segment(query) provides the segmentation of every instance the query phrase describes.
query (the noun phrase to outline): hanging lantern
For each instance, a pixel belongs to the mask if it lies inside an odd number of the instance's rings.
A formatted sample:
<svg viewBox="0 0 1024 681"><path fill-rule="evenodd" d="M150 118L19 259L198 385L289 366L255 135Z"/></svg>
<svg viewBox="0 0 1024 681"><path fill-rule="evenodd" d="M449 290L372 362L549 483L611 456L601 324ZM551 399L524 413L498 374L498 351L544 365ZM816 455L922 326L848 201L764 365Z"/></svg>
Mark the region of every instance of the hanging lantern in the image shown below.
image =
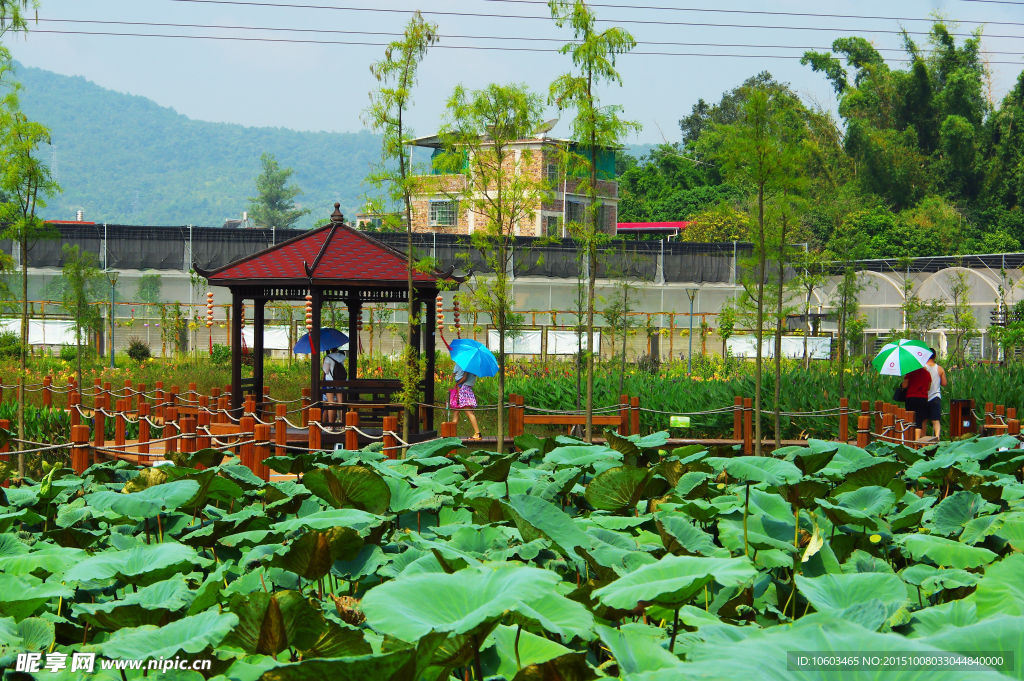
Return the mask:
<svg viewBox="0 0 1024 681"><path fill-rule="evenodd" d="M456 294L453 299L453 315L455 328L457 337L460 337L461 326L460 323L460 315L459 298Z"/></svg>
<svg viewBox="0 0 1024 681"><path fill-rule="evenodd" d="M307 330L307 332L311 332L313 327L312 296L310 295L305 295L306 302L305 309L305 323Z"/></svg>
<svg viewBox="0 0 1024 681"><path fill-rule="evenodd" d="M363 331L362 311L363 310L360 310L357 315L357 331Z"/></svg>
<svg viewBox="0 0 1024 681"><path fill-rule="evenodd" d="M214 294L211 292L207 292L207 305L206 326L210 329L213 325L214 312L213 307L213 300Z"/></svg>
<svg viewBox="0 0 1024 681"><path fill-rule="evenodd" d="M245 328L246 324L246 307L244 302L241 307L240 324L241 328Z"/></svg>

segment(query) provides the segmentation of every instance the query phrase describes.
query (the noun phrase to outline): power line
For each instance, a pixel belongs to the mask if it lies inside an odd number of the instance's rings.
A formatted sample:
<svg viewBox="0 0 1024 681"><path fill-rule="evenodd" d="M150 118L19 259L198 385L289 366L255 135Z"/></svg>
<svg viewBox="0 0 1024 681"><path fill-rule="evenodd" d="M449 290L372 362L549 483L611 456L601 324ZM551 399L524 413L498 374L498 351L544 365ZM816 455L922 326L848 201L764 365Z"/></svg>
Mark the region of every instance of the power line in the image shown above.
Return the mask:
<svg viewBox="0 0 1024 681"><path fill-rule="evenodd" d="M339 41L233 36L219 36L172 34L126 33L95 31L76 31L39 29L32 33L54 34L160 38L275 43L292 44L346 45L386 47L390 43L354 41ZM801 59L803 55L751 54L721 54L641 51L631 51L630 55L695 57L738 58L787 59ZM494 51L554 53L561 51L556 48L541 48L436 44L431 48ZM1020 62L993 62L989 64L1003 64L1020 65ZM890 61L903 63L912 61L908 59L891 59Z"/></svg>
<svg viewBox="0 0 1024 681"><path fill-rule="evenodd" d="M226 25L188 24L157 22L139 22L125 21L40 18L42 22L131 26L141 26L165 28L184 28L306 33L383 36L398 37L404 34L397 32L363 31L332 29L319 29ZM711 43L689 42L637 41L638 45L678 46L689 47L714 47L766 49L831 50L826 46L770 45L739 43ZM559 38L475 35L439 34L440 38L541 42L556 42L562 45L566 40ZM984 54L1024 55L1024 52L996 51L984 50ZM906 52L901 48L874 48L879 51L894 52Z"/></svg>
<svg viewBox="0 0 1024 681"><path fill-rule="evenodd" d="M738 14L745 14L777 16L851 19L934 22L935 18L878 16L874 15L853 15L755 10L655 6L637 5L629 5L587 2L588 6L595 7L634 10L641 10ZM514 4L539 5L548 6L547 0L480 0L484 2L496 2ZM1024 26L1024 22L986 21L966 20L960 23L1001 25L1014 26ZM1024 2L1013 2L1012 4L1024 4Z"/></svg>
<svg viewBox="0 0 1024 681"><path fill-rule="evenodd" d="M412 14L418 11L425 15L438 16L453 16L498 19L514 19L551 21L551 16L492 14L480 13L425 10L413 10L322 5L263 2L254 2L250 0L168 0L172 2L183 2L201 4L248 6L252 7L306 9L343 11ZM855 29L824 27L761 25L749 24L728 24L705 22L661 21L633 19L601 19L602 22L644 25L705 27L734 28L744 28L766 30L788 30L840 32L854 30L864 32L890 34L931 35L926 31L913 31L882 29ZM987 35L991 38L1024 39L1024 36L1010 35ZM973 37L973 33L957 33L951 32L950 35L962 37Z"/></svg>

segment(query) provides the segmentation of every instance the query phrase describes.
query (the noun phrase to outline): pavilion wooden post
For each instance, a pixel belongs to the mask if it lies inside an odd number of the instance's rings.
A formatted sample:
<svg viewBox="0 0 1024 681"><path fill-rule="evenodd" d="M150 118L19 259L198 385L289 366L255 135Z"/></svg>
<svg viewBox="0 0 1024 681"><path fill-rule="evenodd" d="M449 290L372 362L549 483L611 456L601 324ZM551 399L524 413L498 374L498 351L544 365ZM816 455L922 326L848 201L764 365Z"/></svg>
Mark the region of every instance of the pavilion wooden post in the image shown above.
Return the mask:
<svg viewBox="0 0 1024 681"><path fill-rule="evenodd" d="M319 423L321 416L321 410L316 407L309 408L308 433L308 449L315 451L319 451L321 447L321 432L319 427Z"/></svg>
<svg viewBox="0 0 1024 681"><path fill-rule="evenodd" d="M9 441L3 444L0 448L0 462L10 462L10 445ZM0 429L10 431L10 421L7 419L0 419ZM7 488L9 487L9 480L4 480L0 487Z"/></svg>
<svg viewBox="0 0 1024 681"><path fill-rule="evenodd" d="M349 327L348 331L349 341L349 348L347 360L347 376L349 380L355 380L357 377L357 373L359 361L359 318L362 307L361 301L359 300L355 291L351 291L347 303ZM336 415L335 420L339 420Z"/></svg>
<svg viewBox="0 0 1024 681"><path fill-rule="evenodd" d="M231 351L232 352L230 409L232 416L237 417L242 404L241 373L242 345L242 328L241 324L243 299L242 293L237 289L231 288L232 300L230 327Z"/></svg>
<svg viewBox="0 0 1024 681"><path fill-rule="evenodd" d="M355 451L359 450L358 433L351 428L359 428L359 412L352 409L345 414L345 425L347 429L345 432L345 449L349 451Z"/></svg>
<svg viewBox="0 0 1024 681"><path fill-rule="evenodd" d="M230 396L221 396L218 401L218 413L216 419L216 423L227 423L229 420L227 411L230 407Z"/></svg>
<svg viewBox="0 0 1024 681"><path fill-rule="evenodd" d="M258 402L264 394L264 335L266 298L257 298L253 302L253 393L257 402L255 415L260 413L262 407Z"/></svg>
<svg viewBox="0 0 1024 681"><path fill-rule="evenodd" d="M743 404L743 398L740 396L735 396L733 411L734 415L732 440L742 440L742 426Z"/></svg>
<svg viewBox="0 0 1024 681"><path fill-rule="evenodd" d="M387 416L383 418L383 442L384 454L391 460L397 459L398 455L398 441L393 433L396 433L398 428L398 420L396 416Z"/></svg>
<svg viewBox="0 0 1024 681"><path fill-rule="evenodd" d="M150 413L151 405L145 401L139 404L139 423L138 450L141 460L141 455L149 453L150 429L150 424L148 420Z"/></svg>
<svg viewBox="0 0 1024 681"><path fill-rule="evenodd" d="M43 406L47 408L52 408L52 377L48 375L43 378Z"/></svg>
<svg viewBox="0 0 1024 681"><path fill-rule="evenodd" d="M840 398L839 419L839 441L843 443L849 443L848 415L849 413L848 406L848 398Z"/></svg>
<svg viewBox="0 0 1024 681"><path fill-rule="evenodd" d="M310 290L312 310L312 327L309 332L310 348L310 387L311 405L320 408L322 395L320 388L321 378L320 333L322 321L322 293L319 287L310 285ZM350 341L349 366L354 367L357 353L352 351L356 349ZM315 420L320 421L320 416Z"/></svg>
<svg viewBox="0 0 1024 681"><path fill-rule="evenodd" d="M743 445L742 450L745 455L749 455L753 453L754 449L752 431L752 415L753 413L752 398L743 398L744 413L743 436Z"/></svg>
<svg viewBox="0 0 1024 681"><path fill-rule="evenodd" d="M71 427L71 440L72 444L71 453L71 463L75 473L81 475L89 466L89 455L88 451L89 433L89 427L86 425L76 425Z"/></svg>
<svg viewBox="0 0 1024 681"><path fill-rule="evenodd" d="M286 455L287 435L287 405L283 403L277 403L276 408L274 431L274 437L276 445L275 456L282 457Z"/></svg>
<svg viewBox="0 0 1024 681"><path fill-rule="evenodd" d="M254 445L254 473L264 481L269 481L269 469L263 462L271 456L270 438L271 428L270 424L256 424L254 428L254 438L256 441Z"/></svg>

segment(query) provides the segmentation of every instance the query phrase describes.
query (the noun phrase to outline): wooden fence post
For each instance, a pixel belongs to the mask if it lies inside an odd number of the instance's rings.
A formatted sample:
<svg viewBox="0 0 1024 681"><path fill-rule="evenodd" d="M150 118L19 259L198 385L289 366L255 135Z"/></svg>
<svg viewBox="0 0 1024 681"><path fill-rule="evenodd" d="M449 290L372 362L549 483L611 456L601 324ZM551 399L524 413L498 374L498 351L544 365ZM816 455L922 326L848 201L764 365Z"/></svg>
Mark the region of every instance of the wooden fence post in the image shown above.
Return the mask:
<svg viewBox="0 0 1024 681"><path fill-rule="evenodd" d="M72 467L78 475L82 474L89 466L88 442L89 440L89 427L86 425L77 425L72 427L71 432L71 440L73 444L71 451L71 457Z"/></svg>
<svg viewBox="0 0 1024 681"><path fill-rule="evenodd" d="M359 449L358 434L355 430L347 429L345 432L345 449L351 451L356 451ZM358 428L359 424L359 412L350 409L345 415L345 424L346 428Z"/></svg>
<svg viewBox="0 0 1024 681"><path fill-rule="evenodd" d="M222 395L218 401L218 411L215 422L220 423L226 423L229 421L227 413L229 406L229 397Z"/></svg>
<svg viewBox="0 0 1024 681"><path fill-rule="evenodd" d="M242 465L248 467L255 473L254 446L250 443L240 445L238 454ZM243 442L254 437L254 433L255 419L251 416L247 415L242 417L239 422L240 434L240 441Z"/></svg>
<svg viewBox="0 0 1024 681"><path fill-rule="evenodd" d="M874 409L876 413L874 415L874 426L876 434L881 435L883 431L883 418L882 420L883 412L884 402L880 400L874 402Z"/></svg>
<svg viewBox="0 0 1024 681"><path fill-rule="evenodd" d="M392 433L397 432L398 424L398 420L396 416L387 416L383 418L383 428L384 434L383 439L384 453L388 459L397 459L398 455L398 441ZM442 422L441 426L443 431L446 424ZM441 437L447 437L442 431Z"/></svg>
<svg viewBox="0 0 1024 681"><path fill-rule="evenodd" d="M304 415L308 415L308 420L307 422L309 434L308 439L308 449L315 451L319 451L321 446L321 432L319 427L319 423L321 416L321 410L318 408L311 407L303 411Z"/></svg>
<svg viewBox="0 0 1024 681"><path fill-rule="evenodd" d="M94 447L104 447L105 443L105 416L102 411L106 406L106 397L102 394L97 396L94 411Z"/></svg>
<svg viewBox="0 0 1024 681"><path fill-rule="evenodd" d="M848 407L849 403L848 398L840 398L839 419L839 441L843 443L849 443L848 414L849 412Z"/></svg>
<svg viewBox="0 0 1024 681"><path fill-rule="evenodd" d="M620 418L619 435L623 436L627 436L630 434L629 429L630 425L629 412L629 397L626 395L620 395L619 412Z"/></svg>
<svg viewBox="0 0 1024 681"><path fill-rule="evenodd" d="M732 439L737 441L742 439L743 398L740 396L734 396L734 406L733 410L734 414L733 431Z"/></svg>
<svg viewBox="0 0 1024 681"><path fill-rule="evenodd" d="M43 406L47 408L52 408L52 377L48 375L43 378Z"/></svg>
<svg viewBox="0 0 1024 681"><path fill-rule="evenodd" d="M862 413L858 418L857 431L857 446L863 448L867 446L869 441L870 426L871 420L870 416Z"/></svg>
<svg viewBox="0 0 1024 681"><path fill-rule="evenodd" d="M1020 421L1015 418L1011 418L1007 420L1008 430L1008 435L1016 436L1020 434L1021 430L1020 425Z"/></svg>
<svg viewBox="0 0 1024 681"><path fill-rule="evenodd" d="M270 438L271 428L270 424L255 424L254 429L254 438L256 441L253 446L254 450L254 473L264 481L269 481L269 468L262 462L271 456Z"/></svg>
<svg viewBox="0 0 1024 681"><path fill-rule="evenodd" d="M126 433L125 399L121 399L116 401L115 420L115 445L121 446L125 445Z"/></svg>
<svg viewBox="0 0 1024 681"><path fill-rule="evenodd" d="M77 391L73 391L69 393L68 402L69 417L71 427L80 425L81 415L78 407L81 403L81 397Z"/></svg>
<svg viewBox="0 0 1024 681"><path fill-rule="evenodd" d="M141 402L138 409L139 417L139 422L138 451L140 455L149 454L150 448L149 442L150 440L150 425L148 418L150 415L151 405L147 402Z"/></svg>
<svg viewBox="0 0 1024 681"><path fill-rule="evenodd" d="M198 412L196 419L196 451L209 448L211 447L211 437L208 430L211 420L211 416L209 411L202 410Z"/></svg>
<svg viewBox="0 0 1024 681"><path fill-rule="evenodd" d="M148 399L145 393L146 389L146 383L138 383L136 387L136 409L137 411L141 409L141 405L148 402Z"/></svg>
<svg viewBox="0 0 1024 681"><path fill-rule="evenodd" d="M994 424L993 403L991 402L986 402L984 406L984 428L983 435L990 435L991 426Z"/></svg>
<svg viewBox="0 0 1024 681"><path fill-rule="evenodd" d="M126 405L126 410L130 412L134 411L134 405L137 401L134 399L133 390L133 385L131 379L126 379L124 383L124 398Z"/></svg>
<svg viewBox="0 0 1024 681"><path fill-rule="evenodd" d="M276 445L275 456L282 457L286 455L287 435L287 405L283 403L278 403L275 407L274 437Z"/></svg>
<svg viewBox="0 0 1024 681"><path fill-rule="evenodd" d="M164 442L164 458L167 458L167 454L180 451L177 437L178 431L176 424L177 418L177 408L165 404L164 413L164 427L162 435L163 438L172 438Z"/></svg>
<svg viewBox="0 0 1024 681"><path fill-rule="evenodd" d="M193 453L197 451L196 446L197 418L191 416L184 416L180 419L181 431L182 453Z"/></svg>
<svg viewBox="0 0 1024 681"><path fill-rule="evenodd" d="M754 449L752 437L752 417L753 413L752 398L743 398L744 413L743 436L743 446L742 450L745 455L749 455L753 453Z"/></svg>
<svg viewBox="0 0 1024 681"><path fill-rule="evenodd" d="M155 414L157 418L162 418L164 414L164 400L163 381L156 381L155 384L154 396Z"/></svg>

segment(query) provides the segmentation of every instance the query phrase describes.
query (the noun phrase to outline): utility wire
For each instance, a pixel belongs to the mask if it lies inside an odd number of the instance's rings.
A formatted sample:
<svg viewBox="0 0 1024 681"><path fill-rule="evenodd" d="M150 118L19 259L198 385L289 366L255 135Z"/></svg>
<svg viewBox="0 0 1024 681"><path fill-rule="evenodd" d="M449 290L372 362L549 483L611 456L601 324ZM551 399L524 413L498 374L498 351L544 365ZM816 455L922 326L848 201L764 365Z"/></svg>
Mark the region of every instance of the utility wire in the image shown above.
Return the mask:
<svg viewBox="0 0 1024 681"><path fill-rule="evenodd" d="M37 34L52 34L163 38L273 43L373 46L386 47L390 43L354 41L339 41L233 36L219 36L172 34L126 33L95 31L79 31L44 29L32 31ZM730 58L795 59L803 59L802 55L752 54L723 54L639 51L631 51L630 55ZM554 48L541 48L436 44L431 48L494 51L556 53L561 50ZM989 64L1000 64L1021 65L1018 61L990 61ZM889 59L893 62L908 63L912 61L908 59Z"/></svg>
<svg viewBox="0 0 1024 681"><path fill-rule="evenodd" d="M464 12L421 10L413 10L322 5L261 2L254 2L250 0L168 0L172 2L183 2L201 4L226 5L274 8L306 9L410 14L420 11L422 15L473 17L495 19L515 19L551 21L551 16L493 14ZM602 19L598 21L613 23L647 25L760 29L767 30L849 32L853 31L886 34L931 35L926 31L912 31L885 29L856 29L825 27L762 25L748 24L729 24L705 22L692 22L627 19ZM1001 38L1024 39L1022 35L986 35L990 38ZM950 35L964 37L973 37L973 33L951 33Z"/></svg>
<svg viewBox="0 0 1024 681"><path fill-rule="evenodd" d="M249 26L192 24L71 19L39 18L41 22L157 27L162 28L184 28L257 31L380 36L398 37L404 34L395 32L367 31ZM637 41L638 45L769 49L820 50L830 50L831 47L787 45L770 45L734 43L665 42L657 41ZM440 34L440 38L543 42L556 42L562 45L566 41L558 38L503 36ZM984 54L1024 55L1024 52L996 51L984 50ZM879 51L904 53L904 48L874 48Z"/></svg>

